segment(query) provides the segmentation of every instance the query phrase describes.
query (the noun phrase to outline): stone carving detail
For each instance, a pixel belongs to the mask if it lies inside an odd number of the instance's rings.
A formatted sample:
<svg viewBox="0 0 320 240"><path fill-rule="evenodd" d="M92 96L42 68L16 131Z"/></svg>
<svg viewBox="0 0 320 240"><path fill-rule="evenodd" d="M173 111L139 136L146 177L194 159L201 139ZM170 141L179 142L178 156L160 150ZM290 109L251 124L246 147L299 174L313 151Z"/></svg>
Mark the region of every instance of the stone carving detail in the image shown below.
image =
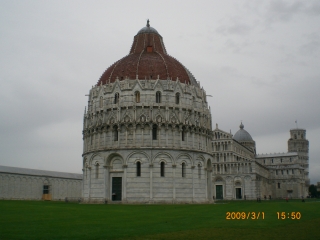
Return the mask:
<svg viewBox="0 0 320 240"><path fill-rule="evenodd" d="M184 119L184 123L187 125L191 125L190 115L188 109L185 113Z"/></svg>
<svg viewBox="0 0 320 240"><path fill-rule="evenodd" d="M128 110L126 109L123 115L122 121L126 123L131 122L132 122L132 118Z"/></svg>
<svg viewBox="0 0 320 240"><path fill-rule="evenodd" d="M251 181L252 178L249 176L247 176L243 179L245 179L245 181Z"/></svg>
<svg viewBox="0 0 320 240"><path fill-rule="evenodd" d="M226 178L226 182L228 183L232 182L232 178L229 176L227 177Z"/></svg>
<svg viewBox="0 0 320 240"><path fill-rule="evenodd" d="M170 115L170 119L171 123L176 124L174 123L178 123L178 118L173 108Z"/></svg>

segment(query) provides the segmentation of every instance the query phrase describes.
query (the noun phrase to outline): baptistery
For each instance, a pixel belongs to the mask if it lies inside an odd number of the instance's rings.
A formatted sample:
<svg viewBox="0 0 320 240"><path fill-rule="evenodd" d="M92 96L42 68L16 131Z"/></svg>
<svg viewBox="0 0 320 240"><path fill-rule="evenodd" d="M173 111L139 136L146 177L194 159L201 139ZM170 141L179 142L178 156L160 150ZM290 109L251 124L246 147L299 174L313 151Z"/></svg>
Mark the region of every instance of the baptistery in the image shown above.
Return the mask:
<svg viewBox="0 0 320 240"><path fill-rule="evenodd" d="M149 22L135 35L128 55L117 61L105 70L95 86L93 86L88 95L88 106L85 111L83 125L83 201L91 203L161 203L208 202L212 200L212 146L211 142L212 136L211 115L206 98L206 93L188 69L176 59L167 53L162 37L157 30L150 26Z"/></svg>

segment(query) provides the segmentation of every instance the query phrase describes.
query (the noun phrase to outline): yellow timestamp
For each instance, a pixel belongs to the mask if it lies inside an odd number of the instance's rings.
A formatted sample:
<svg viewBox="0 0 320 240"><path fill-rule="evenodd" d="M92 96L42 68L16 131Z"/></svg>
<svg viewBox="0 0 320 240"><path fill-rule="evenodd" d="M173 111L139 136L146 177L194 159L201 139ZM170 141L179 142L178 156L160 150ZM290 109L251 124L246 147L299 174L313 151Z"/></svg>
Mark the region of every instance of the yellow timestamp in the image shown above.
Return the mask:
<svg viewBox="0 0 320 240"><path fill-rule="evenodd" d="M277 219L280 220L284 220L288 219L295 220L300 220L302 216L300 212L277 212Z"/></svg>
<svg viewBox="0 0 320 240"><path fill-rule="evenodd" d="M226 220L252 220L265 219L265 213L263 212L226 212Z"/></svg>

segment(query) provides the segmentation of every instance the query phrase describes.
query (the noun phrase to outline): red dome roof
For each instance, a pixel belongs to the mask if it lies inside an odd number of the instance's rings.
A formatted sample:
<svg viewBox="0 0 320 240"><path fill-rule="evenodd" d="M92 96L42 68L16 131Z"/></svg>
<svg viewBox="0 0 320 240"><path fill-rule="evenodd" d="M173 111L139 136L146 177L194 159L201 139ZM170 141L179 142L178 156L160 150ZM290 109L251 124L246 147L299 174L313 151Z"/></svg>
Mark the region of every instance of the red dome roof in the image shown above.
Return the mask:
<svg viewBox="0 0 320 240"><path fill-rule="evenodd" d="M196 84L195 80L191 73L177 60L167 54L161 35L153 28L148 23L146 27L142 28L135 37L129 54L116 62L105 71L98 82L98 85L116 81L116 79L122 80L127 78L136 80L137 74L139 79L157 79L159 74L159 79L165 80L170 79L174 81L178 78L181 83Z"/></svg>

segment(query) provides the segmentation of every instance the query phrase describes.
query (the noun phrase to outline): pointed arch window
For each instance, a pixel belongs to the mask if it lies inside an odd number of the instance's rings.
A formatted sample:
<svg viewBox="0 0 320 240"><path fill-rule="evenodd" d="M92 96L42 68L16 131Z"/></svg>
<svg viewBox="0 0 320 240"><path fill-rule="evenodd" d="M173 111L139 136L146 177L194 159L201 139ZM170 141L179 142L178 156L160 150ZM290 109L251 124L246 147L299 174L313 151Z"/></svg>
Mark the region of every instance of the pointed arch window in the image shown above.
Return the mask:
<svg viewBox="0 0 320 240"><path fill-rule="evenodd" d="M141 163L139 160L136 164L136 173L139 178L141 175Z"/></svg>
<svg viewBox="0 0 320 240"><path fill-rule="evenodd" d="M186 177L186 165L183 161L182 166L182 176L183 178Z"/></svg>
<svg viewBox="0 0 320 240"><path fill-rule="evenodd" d="M156 103L161 103L161 93L162 92L158 91L156 93Z"/></svg>
<svg viewBox="0 0 320 240"><path fill-rule="evenodd" d="M115 104L119 103L119 93L115 93L114 101L114 105Z"/></svg>
<svg viewBox="0 0 320 240"><path fill-rule="evenodd" d="M161 162L160 167L160 176L163 177L165 176L165 163L163 162Z"/></svg>
<svg viewBox="0 0 320 240"><path fill-rule="evenodd" d="M141 92L137 91L135 93L135 101L136 103L140 103L140 93Z"/></svg>
<svg viewBox="0 0 320 240"><path fill-rule="evenodd" d="M180 103L180 93L176 93L175 98L175 103L178 104Z"/></svg>
<svg viewBox="0 0 320 240"><path fill-rule="evenodd" d="M154 123L152 130L152 140L157 140L157 134L158 128L157 130L158 126L155 124Z"/></svg>

